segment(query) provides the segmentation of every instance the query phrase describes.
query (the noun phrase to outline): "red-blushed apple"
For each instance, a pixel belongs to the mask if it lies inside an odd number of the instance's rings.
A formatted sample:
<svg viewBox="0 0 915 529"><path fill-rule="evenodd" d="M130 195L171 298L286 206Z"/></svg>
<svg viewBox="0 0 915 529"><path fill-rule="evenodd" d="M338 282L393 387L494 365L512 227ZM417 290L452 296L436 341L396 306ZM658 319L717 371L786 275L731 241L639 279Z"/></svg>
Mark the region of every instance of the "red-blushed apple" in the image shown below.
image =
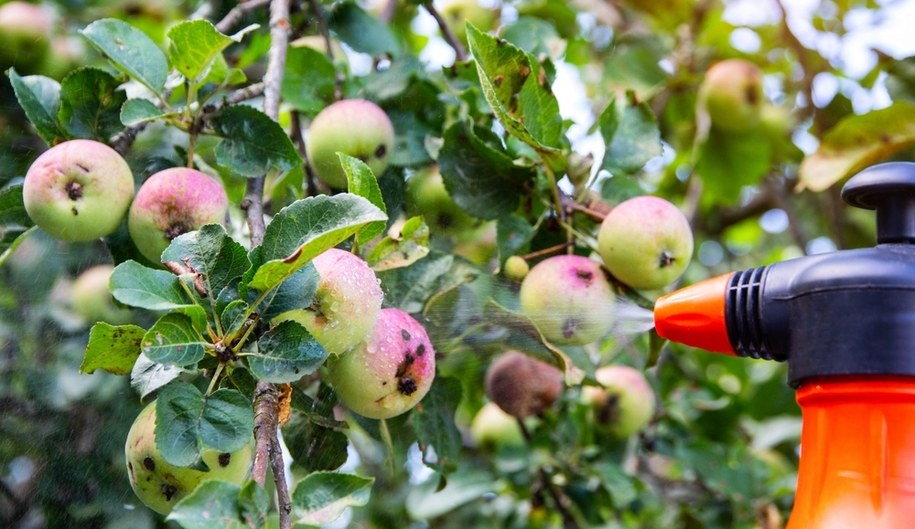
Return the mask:
<svg viewBox="0 0 915 529"><path fill-rule="evenodd" d="M90 324L101 321L114 325L120 325L130 322L133 316L131 310L116 305L108 288L110 277L113 271L113 266L109 264L100 264L84 270L74 281L70 290L70 303L72 310Z"/></svg>
<svg viewBox="0 0 915 529"><path fill-rule="evenodd" d="M438 166L429 166L412 174L407 181L407 210L410 215L422 215L429 226L432 233L450 235L463 233L471 229L478 221L458 206L450 196L445 186Z"/></svg>
<svg viewBox="0 0 915 529"><path fill-rule="evenodd" d="M608 334L614 325L615 296L599 263L586 257L575 255L560 255L547 258L533 266L522 282L519 294L522 313L532 320L547 340L562 344L584 344L593 342Z"/></svg>
<svg viewBox="0 0 915 529"><path fill-rule="evenodd" d="M163 170L150 176L140 188L130 208L128 219L128 229L131 238L141 254L154 263L159 263L161 255L175 237L197 229L207 224L223 222L228 206L228 198L221 183L200 171L188 168L178 167Z"/></svg>
<svg viewBox="0 0 915 529"><path fill-rule="evenodd" d="M625 365L609 365L598 368L595 373L595 378L602 387L584 386L582 392L582 399L593 408L595 424L598 430L607 432L617 437L624 438L639 432L649 423L655 412L656 404L654 392L641 370Z"/></svg>
<svg viewBox="0 0 915 529"><path fill-rule="evenodd" d="M383 294L379 281L373 270L359 257L347 251L333 248L319 254L312 262L320 276L313 303L308 307L284 312L274 319L274 324L288 319L301 323L330 354L338 355L350 350L367 339L372 331L381 309Z"/></svg>
<svg viewBox="0 0 915 529"><path fill-rule="evenodd" d="M374 419L385 419L402 414L416 406L429 390L435 375L435 353L424 327L406 312L395 308L386 308L381 310L369 339L346 354L329 358L327 365L328 382L333 387L343 404L357 414Z"/></svg>
<svg viewBox="0 0 915 529"><path fill-rule="evenodd" d="M518 351L510 350L503 353L492 362L487 370L485 378L485 391L490 400L505 412L513 417L522 418L541 415L545 410L551 407L561 394L564 388L563 374L558 368L540 360L531 357Z"/></svg>
<svg viewBox="0 0 915 529"><path fill-rule="evenodd" d="M37 71L45 59L48 53L53 25L51 14L45 7L27 2L21 1L10 1L0 5L0 70L6 71L11 66L21 73L33 73Z"/></svg>
<svg viewBox="0 0 915 529"><path fill-rule="evenodd" d="M204 471L186 467L177 467L167 462L158 449L155 438L156 404L155 400L144 408L135 420L129 431L125 445L126 462L130 484L138 498L151 509L162 514L168 514L179 501L190 493L201 483L206 480L219 480L241 485L247 479L253 459L253 441L235 452L204 451L201 456L210 471Z"/></svg>
<svg viewBox="0 0 915 529"><path fill-rule="evenodd" d="M503 274L509 279L520 282L526 277L530 270L530 266L525 259L518 255L514 255L506 259L503 269Z"/></svg>
<svg viewBox="0 0 915 529"><path fill-rule="evenodd" d="M638 196L625 201L614 207L602 222L598 238L598 251L607 269L618 279L633 288L650 290L661 288L673 282L684 272L691 260L693 249L693 237L691 228L685 216L675 205L664 199L652 196Z"/></svg>
<svg viewBox="0 0 915 529"><path fill-rule="evenodd" d="M333 103L322 110L312 121L306 142L306 154L320 179L335 189L347 189L347 178L337 154L339 152L359 159L366 163L376 176L380 176L387 167L394 140L394 128L387 114L377 105L371 101L359 99L349 99Z"/></svg>
<svg viewBox="0 0 915 529"><path fill-rule="evenodd" d="M707 71L698 93L699 112L706 112L712 126L726 131L739 132L755 127L759 121L764 98L762 86L763 76L761 70L755 64L743 59L727 59L712 65Z"/></svg>
<svg viewBox="0 0 915 529"><path fill-rule="evenodd" d="M491 447L499 448L504 447L515 447L524 445L524 437L516 418L503 411L495 402L486 402L473 417L470 427L471 436L478 446L486 448Z"/></svg>
<svg viewBox="0 0 915 529"><path fill-rule="evenodd" d="M114 232L122 220L129 207L134 194L134 182L131 169L119 153L105 144L91 140L78 139L60 143L41 154L31 165L26 174L23 186L23 201L28 214L35 224L54 237L68 242L79 242L90 241Z"/></svg>

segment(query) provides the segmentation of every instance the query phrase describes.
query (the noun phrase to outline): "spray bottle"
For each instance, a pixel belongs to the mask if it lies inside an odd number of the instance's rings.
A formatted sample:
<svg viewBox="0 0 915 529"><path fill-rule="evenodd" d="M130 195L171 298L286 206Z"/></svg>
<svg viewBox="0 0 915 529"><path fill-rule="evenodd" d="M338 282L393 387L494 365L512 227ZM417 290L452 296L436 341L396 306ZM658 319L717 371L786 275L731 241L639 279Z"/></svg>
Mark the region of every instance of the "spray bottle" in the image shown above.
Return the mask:
<svg viewBox="0 0 915 529"><path fill-rule="evenodd" d="M877 247L851 250L805 257L713 278L669 294L656 301L654 316L658 334L670 340L716 352L788 363L788 383L797 389L796 397L802 413L801 449L795 503L786 529L896 529L915 526L915 163L895 162L873 166L852 177L842 190L843 199L853 206L877 210Z"/></svg>

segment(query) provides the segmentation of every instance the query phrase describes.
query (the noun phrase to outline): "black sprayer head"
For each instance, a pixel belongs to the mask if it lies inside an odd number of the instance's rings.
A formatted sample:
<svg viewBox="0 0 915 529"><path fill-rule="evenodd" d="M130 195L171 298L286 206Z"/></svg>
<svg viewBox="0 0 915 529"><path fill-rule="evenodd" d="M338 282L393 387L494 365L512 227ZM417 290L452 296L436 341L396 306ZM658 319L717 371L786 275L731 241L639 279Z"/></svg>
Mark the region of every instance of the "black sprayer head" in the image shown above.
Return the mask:
<svg viewBox="0 0 915 529"><path fill-rule="evenodd" d="M656 326L661 335L684 343L702 345L702 340L688 340L690 331L676 322L683 312L695 312L699 304L681 300L706 296L723 296L723 321L732 352L738 355L789 362L789 383L796 387L809 378L850 375L898 375L915 376L915 163L896 162L872 166L851 178L843 189L842 196L850 205L876 210L878 246L871 248L841 251L795 259L732 274L723 282L709 282L717 293L699 283L690 297L692 286L659 299L655 309Z"/></svg>

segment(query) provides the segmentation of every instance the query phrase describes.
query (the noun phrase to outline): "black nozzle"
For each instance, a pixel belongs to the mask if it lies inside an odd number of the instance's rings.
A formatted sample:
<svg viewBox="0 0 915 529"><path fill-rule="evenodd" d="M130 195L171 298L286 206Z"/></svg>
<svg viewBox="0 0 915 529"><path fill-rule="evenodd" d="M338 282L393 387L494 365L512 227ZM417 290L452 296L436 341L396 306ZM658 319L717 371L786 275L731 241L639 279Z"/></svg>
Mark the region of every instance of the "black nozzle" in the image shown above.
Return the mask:
<svg viewBox="0 0 915 529"><path fill-rule="evenodd" d="M842 190L842 197L850 205L861 208L876 210L877 224L877 243L915 243L915 163L907 162L891 162L876 165L862 171L849 180Z"/></svg>
<svg viewBox="0 0 915 529"><path fill-rule="evenodd" d="M871 375L915 376L915 163L894 163L874 166L854 176L843 189L842 196L850 205L876 210L879 245L875 247L810 256L734 273L727 286L725 309L728 338L734 351L741 356L788 361L789 383L796 387L810 378Z"/></svg>

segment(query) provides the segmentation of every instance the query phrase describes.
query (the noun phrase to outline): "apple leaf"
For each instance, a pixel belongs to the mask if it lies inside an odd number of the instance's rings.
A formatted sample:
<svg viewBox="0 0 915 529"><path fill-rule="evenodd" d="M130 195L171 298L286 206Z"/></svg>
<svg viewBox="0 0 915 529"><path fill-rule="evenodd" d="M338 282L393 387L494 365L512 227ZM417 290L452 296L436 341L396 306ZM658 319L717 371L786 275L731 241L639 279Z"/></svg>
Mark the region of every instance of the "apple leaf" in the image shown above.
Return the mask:
<svg viewBox="0 0 915 529"><path fill-rule="evenodd" d="M226 305L223 309L220 316L220 323L224 333L227 336L240 331L243 324L247 317L249 305L244 300L236 299Z"/></svg>
<svg viewBox="0 0 915 529"><path fill-rule="evenodd" d="M457 205L475 217L486 219L494 219L511 213L519 206L522 194L519 189L535 175L531 169L516 166L513 161L507 154L496 149L481 139L473 129L471 124L465 121L459 121L448 128L444 135L444 144L439 154L440 169L446 189Z"/></svg>
<svg viewBox="0 0 915 529"><path fill-rule="evenodd" d="M271 170L287 171L303 162L289 137L278 123L262 112L252 107L244 105L236 105L225 108L210 120L216 135L223 137L216 149L217 162L244 177L252 178L260 176Z"/></svg>
<svg viewBox="0 0 915 529"><path fill-rule="evenodd" d="M662 151L661 137L656 118L647 103L636 101L634 92L629 91L625 99L619 100L611 95L611 100L599 119L599 129L606 146L601 168L615 175L636 173L652 158L661 155Z"/></svg>
<svg viewBox="0 0 915 529"><path fill-rule="evenodd" d="M408 266L426 256L430 252L429 241L429 227L420 215L407 219L401 227L399 234L390 235L381 240L372 249L366 261L375 272Z"/></svg>
<svg viewBox="0 0 915 529"><path fill-rule="evenodd" d="M174 115L176 113L163 111L150 100L139 98L126 100L120 109L120 120L123 125L127 126L131 126L152 121Z"/></svg>
<svg viewBox="0 0 915 529"><path fill-rule="evenodd" d="M148 357L141 353L137 359L131 371L131 385L139 394L142 399L170 382L185 372L185 369L172 365L166 365L151 361Z"/></svg>
<svg viewBox="0 0 915 529"><path fill-rule="evenodd" d="M337 154L347 178L348 186L348 192L366 199L387 215L386 209L377 179L369 166L357 158L338 152ZM384 232L386 225L386 221L377 221L365 225L357 234L357 240L360 244L364 244Z"/></svg>
<svg viewBox="0 0 915 529"><path fill-rule="evenodd" d="M238 503L241 487L233 483L215 480L207 480L202 483L189 495L179 501L166 519L175 522L185 529L209 529L213 527L218 527L226 529L244 529L252 527L239 520Z"/></svg>
<svg viewBox="0 0 915 529"><path fill-rule="evenodd" d="M500 122L510 134L531 146L555 172L562 173L566 166L566 159L561 150L562 142L562 121L557 100L547 80L545 69L529 55L504 39L484 33L468 22L466 26L470 51L476 63L483 94Z"/></svg>
<svg viewBox="0 0 915 529"><path fill-rule="evenodd" d="M84 67L70 73L61 81L60 106L58 117L60 125L72 137L92 139L104 142L122 130L123 126L120 119L120 108L126 100L125 92L119 89L121 82L105 71L96 68Z"/></svg>
<svg viewBox="0 0 915 529"><path fill-rule="evenodd" d="M338 518L346 508L366 505L369 499L374 478L367 478L352 474L319 471L311 473L297 484L292 495L294 520L299 524L314 525L322 525L330 522Z"/></svg>
<svg viewBox="0 0 915 529"><path fill-rule="evenodd" d="M168 76L168 63L165 55L152 40L142 31L121 20L108 18L95 21L81 31L82 35L88 39L93 46L117 68L138 81L157 94L161 94Z"/></svg>
<svg viewBox="0 0 915 529"><path fill-rule="evenodd" d="M725 132L712 128L704 142L699 147L696 169L702 180L707 199L715 202L728 203L735 203L743 186L756 184L763 178L771 166L772 150L769 142L762 130L753 130L743 133Z"/></svg>
<svg viewBox="0 0 915 529"><path fill-rule="evenodd" d="M314 116L334 100L334 87L336 76L334 66L325 54L311 48L303 46L299 47L294 46L289 48L281 88L281 95L284 102L308 116Z"/></svg>
<svg viewBox="0 0 915 529"><path fill-rule="evenodd" d="M444 276L451 270L455 260L453 255L435 252L409 266L378 272L378 276L381 281L386 306L398 307L407 312L414 313L421 312L425 303L429 296L438 291L441 283L445 280Z"/></svg>
<svg viewBox="0 0 915 529"><path fill-rule="evenodd" d="M483 319L495 325L508 329L510 332L506 342L518 350L558 367L563 371L566 384L571 385L579 385L584 378L584 373L580 368L576 367L567 353L546 340L532 321L524 315L512 311L493 300L489 300L486 304Z"/></svg>
<svg viewBox="0 0 915 529"><path fill-rule="evenodd" d="M264 262L256 271L248 286L263 292L274 288L316 256L342 242L370 223L387 220L387 215L364 198L348 193L333 195L320 195L299 200L282 209L272 220L266 229L260 255Z"/></svg>
<svg viewBox="0 0 915 529"><path fill-rule="evenodd" d="M35 127L40 137L49 145L53 145L69 138L61 128L57 118L60 107L60 94L61 88L59 82L44 76L36 75L21 77L11 68L7 72L17 100L28 118Z"/></svg>
<svg viewBox="0 0 915 529"><path fill-rule="evenodd" d="M254 420L251 403L242 393L232 389L220 389L205 397L196 387L188 383L175 381L162 388L156 401L156 421L155 432L156 444L166 461L177 466L189 466L199 463L202 450L213 450L221 452L235 452L251 442Z"/></svg>
<svg viewBox="0 0 915 529"><path fill-rule="evenodd" d="M179 278L172 273L162 270L151 269L133 260L128 260L118 265L112 273L109 283L113 297L120 302L130 306L160 311L171 310L188 307L193 305L179 283Z"/></svg>
<svg viewBox="0 0 915 529"><path fill-rule="evenodd" d="M151 361L163 364L175 365L180 367L193 365L203 359L208 343L203 339L195 328L191 318L183 314L173 312L161 317L144 335L142 343L142 351Z"/></svg>
<svg viewBox="0 0 915 529"><path fill-rule="evenodd" d="M327 358L328 353L301 324L293 321L283 321L258 339L258 353L248 356L248 366L257 379L274 383L287 383L296 381L305 375L313 373Z"/></svg>
<svg viewBox="0 0 915 529"><path fill-rule="evenodd" d="M186 268L189 273L201 278L210 299L215 299L226 289L236 284L251 265L244 247L226 234L224 227L217 224L208 224L197 230L176 237L162 254L162 261Z"/></svg>
<svg viewBox="0 0 915 529"><path fill-rule="evenodd" d="M267 307L261 311L262 320L268 321L287 311L308 307L313 302L319 278L317 271L312 263L308 264L297 270L288 277L275 289Z"/></svg>
<svg viewBox="0 0 915 529"><path fill-rule="evenodd" d="M91 329L83 361L80 367L80 372L90 374L100 369L116 375L126 375L130 373L140 354L142 339L146 331L141 327L134 325L113 326L104 322L97 322Z"/></svg>
<svg viewBox="0 0 915 529"><path fill-rule="evenodd" d="M22 191L23 187L20 183L0 189L0 267L9 256L28 236L34 229L33 224L24 207Z"/></svg>
<svg viewBox="0 0 915 529"><path fill-rule="evenodd" d="M424 462L443 474L448 470L456 468L462 446L462 436L455 423L454 415L461 398L462 391L460 379L439 376L433 383L429 392L421 401L421 405L416 407L411 415L412 423L424 455ZM435 458L431 457L430 447L434 450Z"/></svg>
<svg viewBox="0 0 915 529"><path fill-rule="evenodd" d="M168 47L167 56L171 65L192 82L197 82L208 72L215 58L226 48L234 42L238 42L241 39L234 39L219 32L211 22L203 19L198 19L180 22L169 28L167 35L170 41Z"/></svg>
<svg viewBox="0 0 915 529"><path fill-rule="evenodd" d="M515 215L511 215L500 218L497 224L497 233L496 242L499 253L500 264L504 264L505 260L527 248L534 235L534 229L528 221L522 217Z"/></svg>
<svg viewBox="0 0 915 529"><path fill-rule="evenodd" d="M345 43L355 51L368 54L373 56L386 55L396 56L400 54L401 48L399 41L389 26L367 13L354 2L341 2L336 5L329 17L330 29Z"/></svg>
<svg viewBox="0 0 915 529"><path fill-rule="evenodd" d="M915 104L899 101L886 108L873 111L863 115L852 115L843 119L825 134L817 150L803 160L799 168L799 188L814 191L822 191L872 164L915 146Z"/></svg>
<svg viewBox="0 0 915 529"><path fill-rule="evenodd" d="M349 443L346 435L340 430L347 427L346 422L337 422L334 417L334 410L337 400L333 390L326 384L320 384L316 397L312 398L299 391L294 391L292 395L292 407L297 413L292 414L289 422L283 426L283 437L292 457L294 467L303 469L308 472L337 469L345 463L348 457L347 448Z"/></svg>

